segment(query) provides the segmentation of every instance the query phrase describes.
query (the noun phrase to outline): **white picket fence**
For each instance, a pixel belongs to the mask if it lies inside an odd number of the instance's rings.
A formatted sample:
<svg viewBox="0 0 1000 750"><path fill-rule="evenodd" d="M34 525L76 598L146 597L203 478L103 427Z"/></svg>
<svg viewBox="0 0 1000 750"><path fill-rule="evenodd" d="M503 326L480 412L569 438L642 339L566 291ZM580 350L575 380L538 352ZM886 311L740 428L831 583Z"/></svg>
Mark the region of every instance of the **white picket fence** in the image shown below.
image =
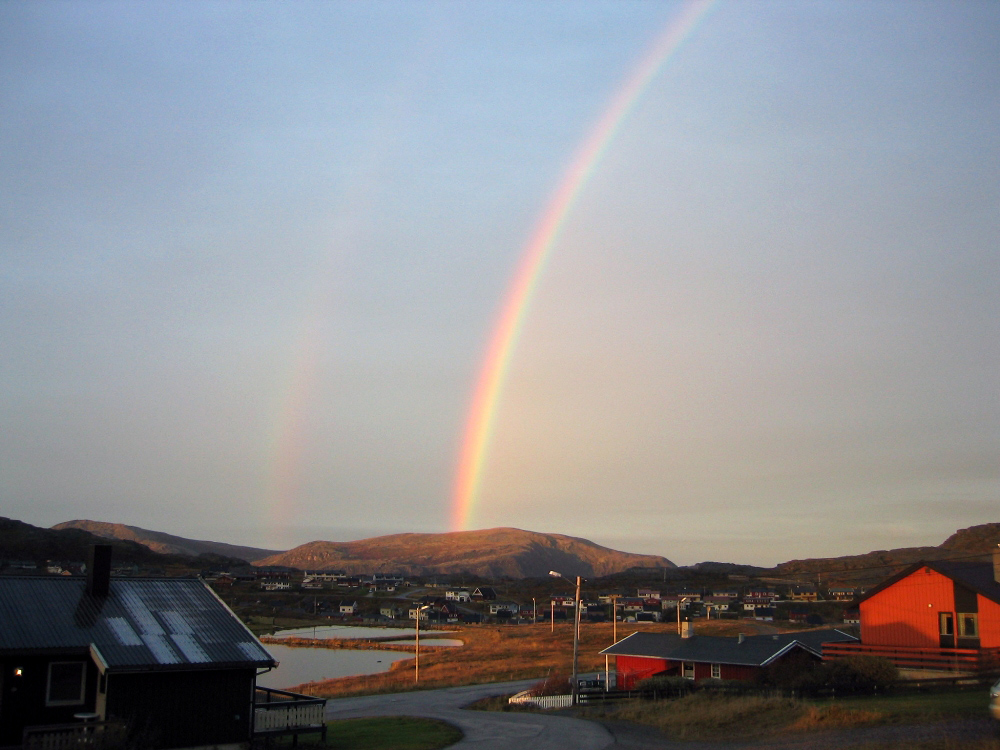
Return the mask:
<svg viewBox="0 0 1000 750"><path fill-rule="evenodd" d="M514 695L509 698L509 704L522 705L532 705L544 709L566 708L572 706L572 695L535 696L529 691L523 691Z"/></svg>
<svg viewBox="0 0 1000 750"><path fill-rule="evenodd" d="M272 703L270 708L256 708L254 725L255 732L265 732L269 731L322 725L324 718L324 706L318 702L303 705L289 701L287 705L276 707Z"/></svg>

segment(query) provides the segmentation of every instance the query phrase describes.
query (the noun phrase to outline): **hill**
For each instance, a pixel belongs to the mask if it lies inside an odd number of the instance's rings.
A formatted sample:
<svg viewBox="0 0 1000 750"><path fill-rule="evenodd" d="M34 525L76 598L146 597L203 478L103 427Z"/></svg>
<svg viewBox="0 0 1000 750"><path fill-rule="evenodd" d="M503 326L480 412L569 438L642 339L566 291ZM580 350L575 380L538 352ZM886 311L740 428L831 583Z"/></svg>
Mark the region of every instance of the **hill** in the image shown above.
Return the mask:
<svg viewBox="0 0 1000 750"><path fill-rule="evenodd" d="M507 577L518 578L547 576L550 570L557 570L565 576L599 577L636 567L657 568L676 568L674 564L665 557L627 553L606 548L588 540L556 534L539 533L510 528L431 534L405 533L343 543L315 541L258 561L257 565L274 565L308 569L335 569L350 572L395 572L418 575L467 573L488 578Z"/></svg>
<svg viewBox="0 0 1000 750"><path fill-rule="evenodd" d="M50 560L65 562L86 562L90 546L96 544L109 544L113 547L112 559L115 564L132 563L140 566L157 568L180 565L191 567L204 567L227 566L240 562L227 557L213 554L202 554L193 558L160 554L135 541L114 539L98 536L79 528L49 529L38 527L16 520L0 517L0 560L25 560L40 563Z"/></svg>
<svg viewBox="0 0 1000 750"><path fill-rule="evenodd" d="M280 551L243 546L211 541L194 540L169 534L121 524L84 520L74 520L54 525L52 530L79 529L103 538L136 542L157 553L190 557L208 554L237 559L250 562L278 554Z"/></svg>
<svg viewBox="0 0 1000 750"><path fill-rule="evenodd" d="M794 560L779 564L772 571L777 575L789 575L819 573L832 576L839 580L878 580L908 565L921 561L967 558L986 560L1000 542L1000 523L990 523L959 530L940 545L928 547L912 547L873 551L865 554L828 558Z"/></svg>

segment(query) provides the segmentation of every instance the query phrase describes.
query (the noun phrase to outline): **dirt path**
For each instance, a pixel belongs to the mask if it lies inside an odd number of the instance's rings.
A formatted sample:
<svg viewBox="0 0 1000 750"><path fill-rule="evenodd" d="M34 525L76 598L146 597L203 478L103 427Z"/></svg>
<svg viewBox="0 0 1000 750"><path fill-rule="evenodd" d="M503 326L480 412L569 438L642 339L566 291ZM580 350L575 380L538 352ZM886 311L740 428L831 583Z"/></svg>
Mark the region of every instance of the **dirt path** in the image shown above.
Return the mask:
<svg viewBox="0 0 1000 750"><path fill-rule="evenodd" d="M954 742L974 741L996 737L996 729L989 718L963 720L913 725L895 725L791 734L759 740L695 742L672 740L654 729L626 722L600 721L616 741L608 747L620 750L847 750L872 744L893 742L904 743L938 739L948 739Z"/></svg>

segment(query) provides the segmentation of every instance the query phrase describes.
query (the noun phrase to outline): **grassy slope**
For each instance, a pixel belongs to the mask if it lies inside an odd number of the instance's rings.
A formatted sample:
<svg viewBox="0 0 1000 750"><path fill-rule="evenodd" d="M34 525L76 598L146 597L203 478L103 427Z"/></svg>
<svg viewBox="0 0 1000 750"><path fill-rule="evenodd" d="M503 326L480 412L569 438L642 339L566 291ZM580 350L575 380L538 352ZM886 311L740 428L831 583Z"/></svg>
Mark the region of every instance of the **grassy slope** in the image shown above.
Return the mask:
<svg viewBox="0 0 1000 750"><path fill-rule="evenodd" d="M804 701L785 698L751 697L727 697L698 694L678 700L654 702L634 702L586 712L593 717L629 721L652 726L677 739L698 740L726 740L791 732L802 732L852 728L885 724L912 724L986 716L987 696L982 690L903 696L877 696L819 701Z"/></svg>
<svg viewBox="0 0 1000 750"><path fill-rule="evenodd" d="M449 637L463 640L465 644L462 648L422 648L420 660L420 688L433 688L531 678L542 678L549 674L570 674L572 665L572 625L557 623L552 633L549 624L506 626L448 626ZM333 679L294 687L295 691L328 697L394 692L414 689L414 660L395 662L388 673ZM612 623L585 624L581 625L581 639L579 653L579 672L604 671L606 659L598 653L613 644ZM717 635L734 635L738 632L748 632L748 624L732 621L716 621L698 624L698 633ZM675 626L667 623L618 623L618 640L634 632L675 632Z"/></svg>

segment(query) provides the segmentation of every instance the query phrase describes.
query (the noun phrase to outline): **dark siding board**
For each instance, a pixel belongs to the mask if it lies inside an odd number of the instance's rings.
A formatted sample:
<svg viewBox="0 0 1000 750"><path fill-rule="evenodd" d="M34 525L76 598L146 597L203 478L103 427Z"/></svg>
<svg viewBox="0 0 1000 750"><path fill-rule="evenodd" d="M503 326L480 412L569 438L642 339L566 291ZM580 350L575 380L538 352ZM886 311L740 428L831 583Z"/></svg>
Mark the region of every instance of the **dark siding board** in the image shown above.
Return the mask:
<svg viewBox="0 0 1000 750"><path fill-rule="evenodd" d="M976 592L956 582L954 584L954 591L955 611L958 613L978 613L978 597Z"/></svg>
<svg viewBox="0 0 1000 750"><path fill-rule="evenodd" d="M3 676L0 697L0 745L20 745L24 727L31 726L72 722L74 713L94 710L97 676L96 668L87 655L71 655L14 657L8 656L0 660ZM51 661L84 661L87 666L84 703L66 706L46 706L48 666ZM22 677L14 677L13 670L19 667L24 671Z"/></svg>
<svg viewBox="0 0 1000 750"><path fill-rule="evenodd" d="M749 681L754 679L760 671L758 667L739 665L732 665L722 664L721 679L734 680L740 680Z"/></svg>
<svg viewBox="0 0 1000 750"><path fill-rule="evenodd" d="M107 701L107 715L126 721L132 731L139 732L152 747L177 747L242 742L249 741L255 670L208 671L114 674L108 676Z"/></svg>

